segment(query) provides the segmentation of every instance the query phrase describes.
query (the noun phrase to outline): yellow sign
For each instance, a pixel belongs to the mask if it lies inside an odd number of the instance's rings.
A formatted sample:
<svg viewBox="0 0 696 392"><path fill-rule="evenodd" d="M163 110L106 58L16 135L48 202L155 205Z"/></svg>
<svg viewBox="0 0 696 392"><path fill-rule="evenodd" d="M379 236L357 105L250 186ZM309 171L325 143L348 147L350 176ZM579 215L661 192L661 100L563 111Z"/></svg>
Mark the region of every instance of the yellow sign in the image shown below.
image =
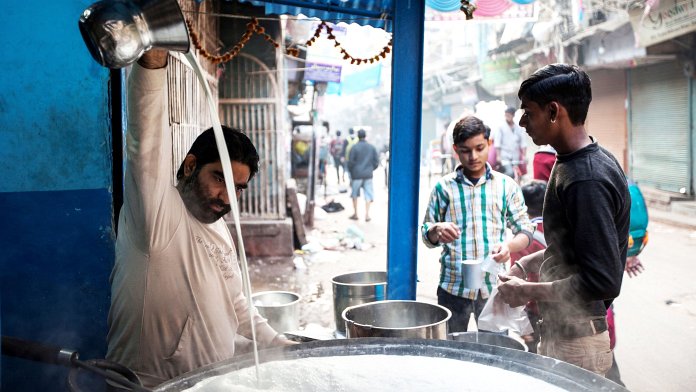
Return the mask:
<svg viewBox="0 0 696 392"><path fill-rule="evenodd" d="M636 33L637 44L642 47L646 47L658 43L689 33L696 30L696 0L661 0L657 9L650 10L647 14L642 10L635 10L630 13L630 18L633 29Z"/></svg>

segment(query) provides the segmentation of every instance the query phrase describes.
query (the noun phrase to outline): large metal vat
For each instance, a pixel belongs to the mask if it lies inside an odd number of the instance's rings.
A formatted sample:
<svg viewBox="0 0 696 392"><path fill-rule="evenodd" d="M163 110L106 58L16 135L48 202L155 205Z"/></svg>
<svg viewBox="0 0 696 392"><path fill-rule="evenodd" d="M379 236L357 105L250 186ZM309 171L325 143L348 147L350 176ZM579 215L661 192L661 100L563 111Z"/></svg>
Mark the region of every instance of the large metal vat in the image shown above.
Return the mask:
<svg viewBox="0 0 696 392"><path fill-rule="evenodd" d="M423 366L427 366L430 357L451 359L470 362L526 375L569 391L626 391L628 390L602 377L578 367L554 359L523 351L504 348L490 345L442 340L387 338L361 338L318 341L297 345L259 351L260 363L275 361L288 361L291 366L293 360L312 357L334 357L368 355L410 356L423 357ZM158 386L154 391L161 392L183 391L208 378L253 366L254 358L251 353L206 366L178 377ZM375 379L375 386L388 386L389 380ZM495 385L496 380L491 379L491 386ZM518 390L524 390L524 385L520 385ZM350 372L351 368L344 371Z"/></svg>
<svg viewBox="0 0 696 392"><path fill-rule="evenodd" d="M447 339L446 322L451 318L451 312L446 308L440 305L416 301L396 300L388 300L368 303L347 308L343 312L342 316L346 326L346 337L350 338L371 337L390 337L436 339Z"/></svg>
<svg viewBox="0 0 696 392"><path fill-rule="evenodd" d="M332 280L333 291L334 317L336 330L342 334L346 334L345 325L342 315L345 308L371 302L385 300L386 296L387 275L385 271L362 271L348 273L336 276Z"/></svg>

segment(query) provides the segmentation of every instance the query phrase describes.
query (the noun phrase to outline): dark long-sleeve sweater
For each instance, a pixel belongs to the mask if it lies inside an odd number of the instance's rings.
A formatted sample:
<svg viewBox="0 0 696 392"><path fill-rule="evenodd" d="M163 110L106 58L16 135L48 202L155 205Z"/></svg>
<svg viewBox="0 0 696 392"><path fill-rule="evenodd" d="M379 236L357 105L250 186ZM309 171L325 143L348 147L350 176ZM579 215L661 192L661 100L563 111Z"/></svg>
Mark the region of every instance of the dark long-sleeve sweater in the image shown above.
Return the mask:
<svg viewBox="0 0 696 392"><path fill-rule="evenodd" d="M348 163L349 171L352 179L371 179L373 176L373 172L379 165L379 156L375 147L364 140L361 140L353 146L350 151Z"/></svg>
<svg viewBox="0 0 696 392"><path fill-rule="evenodd" d="M571 154L559 154L552 172L544 202L543 215L546 241L549 245L544 255L544 262L541 268L541 282L553 282L554 290L561 295L560 302L539 303L543 318L557 321L594 316L605 316L608 305L619 295L627 251L630 210L630 197L625 176L618 162L609 152L595 142Z"/></svg>

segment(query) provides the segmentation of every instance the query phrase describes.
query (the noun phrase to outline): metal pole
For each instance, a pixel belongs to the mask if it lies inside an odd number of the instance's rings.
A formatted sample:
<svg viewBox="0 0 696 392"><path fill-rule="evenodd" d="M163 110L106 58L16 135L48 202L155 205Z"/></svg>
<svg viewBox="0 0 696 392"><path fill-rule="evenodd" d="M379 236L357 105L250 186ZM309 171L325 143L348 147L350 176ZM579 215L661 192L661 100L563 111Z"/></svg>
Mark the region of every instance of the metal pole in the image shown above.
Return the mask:
<svg viewBox="0 0 696 392"><path fill-rule="evenodd" d="M417 249L418 233L418 200L419 192L421 136L424 20L425 2L421 1L394 1L394 24L392 70L391 122L390 136L389 211L387 265L387 298L394 300L413 300L416 296Z"/></svg>

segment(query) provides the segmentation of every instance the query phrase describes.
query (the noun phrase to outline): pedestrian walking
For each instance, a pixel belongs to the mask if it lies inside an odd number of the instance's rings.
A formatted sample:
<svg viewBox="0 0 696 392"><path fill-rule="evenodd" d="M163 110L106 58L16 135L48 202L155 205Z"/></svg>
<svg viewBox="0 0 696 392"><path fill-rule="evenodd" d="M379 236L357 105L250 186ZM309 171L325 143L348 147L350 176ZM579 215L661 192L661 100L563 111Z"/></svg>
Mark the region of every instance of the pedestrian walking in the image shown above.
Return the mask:
<svg viewBox="0 0 696 392"><path fill-rule="evenodd" d="M329 147L330 154L332 157L336 171L337 177L337 183L341 184L340 183L345 180L344 155L344 144L345 140L343 139L341 131L337 130L335 133L335 137L331 140ZM341 169L343 172L343 177L341 177Z"/></svg>
<svg viewBox="0 0 696 392"><path fill-rule="evenodd" d="M532 300L537 300L541 317L539 353L562 360L604 376L612 366L612 354L606 316L608 308L619 294L627 255L631 200L625 175L616 159L589 136L584 126L592 96L590 77L576 65L552 64L538 70L522 83L518 93L524 112L519 122L537 145L550 144L557 152L557 159L550 178L544 200L543 218L547 248L521 258L510 270L508 274L500 277L499 293L504 302L514 307L523 305ZM539 273L539 283L526 281L529 273Z"/></svg>
<svg viewBox="0 0 696 392"><path fill-rule="evenodd" d="M527 210L519 185L508 176L493 170L487 162L490 144L489 133L481 120L473 116L466 116L453 127L453 150L461 163L456 170L441 177L431 192L421 230L422 240L428 248L442 247L440 280L437 290L438 303L453 312L448 324L449 332L466 331L471 312L477 320L497 281L497 273L482 271L468 283L462 271L463 263L468 260L482 261L486 259L499 267L510 259L510 252L517 252L529 246L534 228L527 215ZM511 238L506 238L506 227L510 228L513 234Z"/></svg>
<svg viewBox="0 0 696 392"><path fill-rule="evenodd" d="M508 107L505 111L505 121L498 127L494 133L493 138L496 156L497 170L513 178L517 178L526 173L526 163L525 159L526 153L526 147L524 131L519 125L514 123L514 115L516 111L514 107Z"/></svg>
<svg viewBox="0 0 696 392"><path fill-rule="evenodd" d="M349 153L348 166L351 179L351 195L354 212L350 219L358 220L358 198L362 190L363 196L365 200L365 221L368 222L371 220L369 213L370 205L374 199L373 181L373 173L379 165L379 156L376 149L373 145L366 141L366 131L362 128L357 132L358 140L351 148Z"/></svg>

